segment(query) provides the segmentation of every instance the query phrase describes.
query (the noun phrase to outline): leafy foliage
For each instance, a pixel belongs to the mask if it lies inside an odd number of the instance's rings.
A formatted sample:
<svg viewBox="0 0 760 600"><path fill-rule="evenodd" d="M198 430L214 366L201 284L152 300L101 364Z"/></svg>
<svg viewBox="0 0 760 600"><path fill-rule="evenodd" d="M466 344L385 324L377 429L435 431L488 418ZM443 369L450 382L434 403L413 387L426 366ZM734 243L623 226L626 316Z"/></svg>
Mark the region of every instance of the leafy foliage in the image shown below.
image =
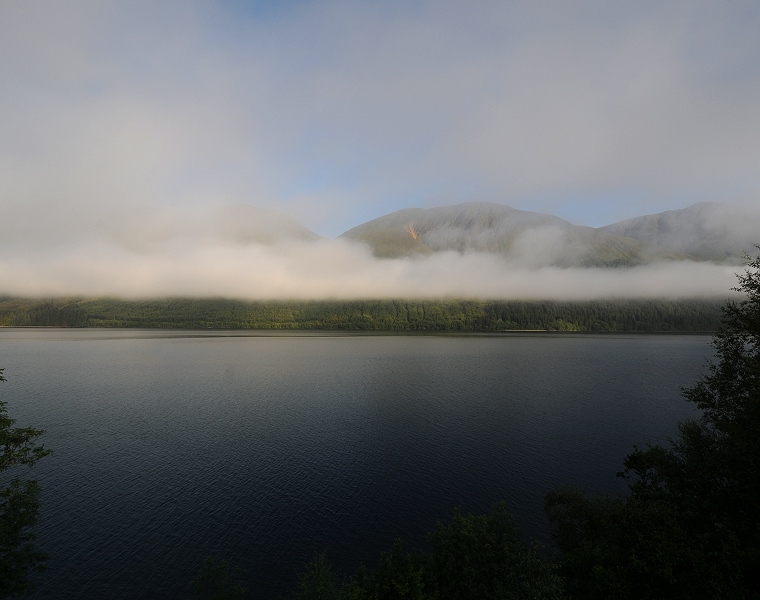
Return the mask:
<svg viewBox="0 0 760 600"><path fill-rule="evenodd" d="M499 504L491 514L463 517L457 511L449 525L440 524L430 538L433 546L430 565L430 572L437 597L458 600L480 599L485 600L504 600L530 598L563 598L560 582L552 565L539 555L538 548L525 543L503 504Z"/></svg>
<svg viewBox="0 0 760 600"><path fill-rule="evenodd" d="M292 600L338 600L345 598L346 586L340 581L338 576L327 559L326 554L322 552L314 561L309 564L299 578L297 590Z"/></svg>
<svg viewBox="0 0 760 600"><path fill-rule="evenodd" d="M408 553L403 550L403 541L397 538L391 551L382 554L378 569L374 572L371 585L366 587L370 598L393 600L424 600L434 597L425 592L424 574L427 561L425 556L419 553Z"/></svg>
<svg viewBox="0 0 760 600"><path fill-rule="evenodd" d="M760 258L748 259L748 266L736 289L746 296L739 302L729 302L724 309L721 326L713 341L718 362L710 365L709 373L691 387L683 390L685 398L703 411L700 419L680 423L678 437L668 445L637 448L625 459L623 475L629 482L630 492L628 497L588 499L575 490L558 490L547 496L546 508L562 558L562 570L572 594L580 598L657 598L744 598L760 596L760 410Z"/></svg>
<svg viewBox="0 0 760 600"><path fill-rule="evenodd" d="M0 400L0 475L13 474L11 478L0 483L0 598L27 592L30 588L29 576L31 572L42 570L46 556L34 548L34 535L33 528L37 520L40 489L36 481L23 479L18 476L18 468L24 466L30 467L51 452L34 441L44 432L31 428L13 428L15 421L7 415L7 402ZM5 381L2 368L0 370L0 381Z"/></svg>

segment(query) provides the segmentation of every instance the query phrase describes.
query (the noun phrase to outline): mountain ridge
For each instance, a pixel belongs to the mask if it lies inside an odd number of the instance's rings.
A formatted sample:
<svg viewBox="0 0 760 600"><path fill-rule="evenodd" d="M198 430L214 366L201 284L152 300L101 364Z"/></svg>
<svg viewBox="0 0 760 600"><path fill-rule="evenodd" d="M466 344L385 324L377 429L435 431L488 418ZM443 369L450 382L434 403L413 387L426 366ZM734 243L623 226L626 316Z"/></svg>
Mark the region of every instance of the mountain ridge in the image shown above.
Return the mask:
<svg viewBox="0 0 760 600"><path fill-rule="evenodd" d="M632 266L647 263L654 259L685 260L689 258L681 253L643 243L628 237L611 234L596 228L577 225L556 216L521 210L501 204L478 202L423 209L403 209L364 223L341 234L341 238L367 243L379 258L397 258L432 254L444 251L489 253L530 266L553 265L563 267L577 266L592 267Z"/></svg>
<svg viewBox="0 0 760 600"><path fill-rule="evenodd" d="M741 265L745 253L749 253L760 234L760 211L722 203L698 203L685 208L635 217L597 228L574 224L557 216L518 209L505 205L485 202L468 202L454 205L428 208L404 208L353 227L337 237L367 244L375 256L382 258L402 258L431 255L440 252L486 252L528 266L589 267L610 267L635 266L666 260L709 261Z"/></svg>

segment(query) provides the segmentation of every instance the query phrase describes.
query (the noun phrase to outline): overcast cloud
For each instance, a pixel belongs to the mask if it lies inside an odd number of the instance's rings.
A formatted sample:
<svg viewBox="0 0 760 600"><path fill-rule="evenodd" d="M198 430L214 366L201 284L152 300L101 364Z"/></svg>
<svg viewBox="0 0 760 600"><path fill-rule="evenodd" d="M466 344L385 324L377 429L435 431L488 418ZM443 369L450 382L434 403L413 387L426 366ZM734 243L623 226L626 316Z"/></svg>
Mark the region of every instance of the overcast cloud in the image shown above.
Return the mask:
<svg viewBox="0 0 760 600"><path fill-rule="evenodd" d="M365 248L330 239L266 245L226 233L216 220L223 208L242 204L283 210L328 239L355 225L400 208L484 200L557 215L579 224L599 226L636 215L678 208L709 199L760 205L760 6L755 2L436 2L315 1L267 3L183 1L46 1L0 2L0 294L191 294L245 297L353 297L454 295L575 298L581 295L711 295L725 292L735 280L723 267L682 263L622 271L533 269L480 255L437 255L427 260L375 261Z"/></svg>

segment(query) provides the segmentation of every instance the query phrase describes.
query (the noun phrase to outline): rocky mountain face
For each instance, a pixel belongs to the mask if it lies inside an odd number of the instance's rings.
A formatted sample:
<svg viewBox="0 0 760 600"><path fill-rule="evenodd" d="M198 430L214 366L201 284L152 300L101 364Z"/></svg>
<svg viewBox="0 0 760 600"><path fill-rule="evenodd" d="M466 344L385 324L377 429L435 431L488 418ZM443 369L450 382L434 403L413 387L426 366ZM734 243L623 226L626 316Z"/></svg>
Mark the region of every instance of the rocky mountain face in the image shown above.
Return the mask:
<svg viewBox="0 0 760 600"><path fill-rule="evenodd" d="M659 260L690 260L689 256L679 250L594 228L576 225L554 216L519 210L507 206L488 203L467 203L458 205L425 209L404 209L365 223L345 232L341 237L369 244L376 256L390 258L425 255L446 251L463 253L482 252L499 255L520 265L529 266L565 266L602 267L633 266Z"/></svg>

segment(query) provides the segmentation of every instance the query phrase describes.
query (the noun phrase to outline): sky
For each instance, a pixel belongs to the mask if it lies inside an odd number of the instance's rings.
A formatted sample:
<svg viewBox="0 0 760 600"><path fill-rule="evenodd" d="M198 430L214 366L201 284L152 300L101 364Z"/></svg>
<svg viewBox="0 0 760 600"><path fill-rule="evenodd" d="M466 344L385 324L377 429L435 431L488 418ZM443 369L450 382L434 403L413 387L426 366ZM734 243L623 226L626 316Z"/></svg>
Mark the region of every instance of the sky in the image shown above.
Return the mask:
<svg viewBox="0 0 760 600"><path fill-rule="evenodd" d="M755 1L590 2L574 0L508 2L401 1L87 0L0 0L0 289L0 293L223 294L241 296L364 296L393 291L409 295L460 294L457 273L482 275L468 284L473 295L519 295L573 295L574 283L547 292L527 270L523 279L491 257L450 256L425 263L376 262L365 250L332 238L360 223L403 208L485 201L556 215L579 225L597 226L710 200L760 206L760 5ZM210 230L230 205L282 210L327 239L314 245L279 247L234 244ZM607 277L598 295L619 295L642 288ZM709 276L701 294L732 286L732 273ZM564 273L577 279L578 289L596 289L581 279L599 275ZM330 266L307 268L318 257ZM495 290L493 272L503 273ZM672 294L686 293L674 284Z"/></svg>

